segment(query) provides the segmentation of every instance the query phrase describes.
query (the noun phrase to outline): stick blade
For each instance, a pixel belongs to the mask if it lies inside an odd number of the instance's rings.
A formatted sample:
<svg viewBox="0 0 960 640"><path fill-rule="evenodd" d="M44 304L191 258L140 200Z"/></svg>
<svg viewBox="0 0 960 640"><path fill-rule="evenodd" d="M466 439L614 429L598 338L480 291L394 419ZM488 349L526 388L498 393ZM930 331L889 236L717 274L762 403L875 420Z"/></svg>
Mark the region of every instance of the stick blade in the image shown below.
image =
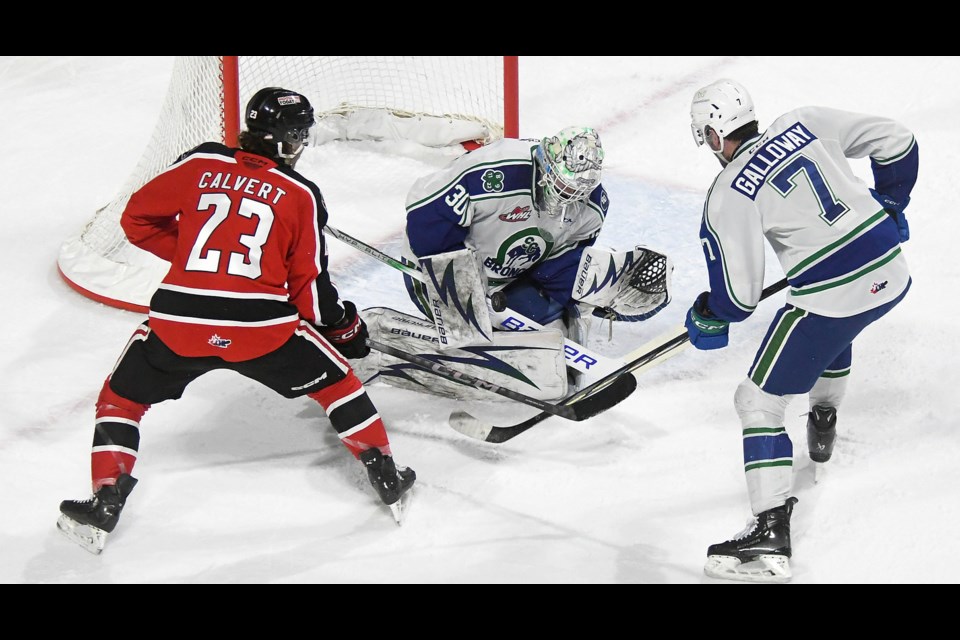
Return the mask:
<svg viewBox="0 0 960 640"><path fill-rule="evenodd" d="M488 437L493 429L493 425L482 422L470 414L464 411L454 411L449 418L449 423L451 427L462 434L475 439L486 441Z"/></svg>
<svg viewBox="0 0 960 640"><path fill-rule="evenodd" d="M492 443L502 443L513 438L554 414L550 412L542 412L518 424L510 426L496 426L482 421L464 411L454 411L449 418L449 423L453 429L471 438ZM611 408L633 393L637 386L637 379L630 373L624 373L606 387L585 398L558 406L569 411L571 416L561 416L576 421L583 421Z"/></svg>
<svg viewBox="0 0 960 640"><path fill-rule="evenodd" d="M449 418L450 425L459 432L470 437L491 443L500 444L513 438L553 415L549 412L542 412L520 423L509 426L497 426L483 422L468 413L461 411L456 411L451 414Z"/></svg>
<svg viewBox="0 0 960 640"><path fill-rule="evenodd" d="M637 378L631 373L625 373L616 378L610 385L570 405L574 411L576 421L582 421L595 416L617 405L633 393L637 387Z"/></svg>

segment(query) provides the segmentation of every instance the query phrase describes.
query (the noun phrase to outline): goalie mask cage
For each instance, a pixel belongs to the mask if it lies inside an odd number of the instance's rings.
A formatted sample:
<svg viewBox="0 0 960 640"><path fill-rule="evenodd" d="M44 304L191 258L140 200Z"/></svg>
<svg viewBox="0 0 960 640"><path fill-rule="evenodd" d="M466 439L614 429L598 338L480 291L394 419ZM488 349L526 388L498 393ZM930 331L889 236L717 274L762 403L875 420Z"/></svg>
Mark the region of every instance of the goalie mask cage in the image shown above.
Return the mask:
<svg viewBox="0 0 960 640"><path fill-rule="evenodd" d="M518 137L518 69L516 56L305 57L193 56L176 58L169 86L154 132L137 166L115 198L99 210L79 232L62 243L57 262L60 274L71 287L88 297L108 305L145 313L152 295L170 264L128 243L120 225L120 215L133 192L173 163L180 154L203 142L217 140L234 147L243 122L241 109L258 88L277 85L306 95L314 108L318 122L311 134L312 145L338 139L365 140L408 140L432 147L481 144L503 137Z"/></svg>

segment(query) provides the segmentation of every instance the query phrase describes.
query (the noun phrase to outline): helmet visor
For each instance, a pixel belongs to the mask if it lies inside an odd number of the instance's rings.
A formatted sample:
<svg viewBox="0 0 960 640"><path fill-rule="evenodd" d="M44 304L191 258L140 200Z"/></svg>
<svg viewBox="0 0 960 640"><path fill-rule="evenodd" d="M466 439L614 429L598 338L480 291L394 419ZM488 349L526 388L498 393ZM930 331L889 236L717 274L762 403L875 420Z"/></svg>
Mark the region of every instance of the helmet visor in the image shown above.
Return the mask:
<svg viewBox="0 0 960 640"><path fill-rule="evenodd" d="M706 144L714 153L719 152L723 145L723 138L711 125L705 125L699 128L696 124L691 124L691 130L693 134L694 140L698 147Z"/></svg>
<svg viewBox="0 0 960 640"><path fill-rule="evenodd" d="M705 137L704 128L699 126L694 123L690 123L691 131L694 140L697 147L701 146L705 144Z"/></svg>
<svg viewBox="0 0 960 640"><path fill-rule="evenodd" d="M292 145L296 145L309 146L309 137L310 127L306 127L302 128L293 128L286 130L286 131L281 142Z"/></svg>

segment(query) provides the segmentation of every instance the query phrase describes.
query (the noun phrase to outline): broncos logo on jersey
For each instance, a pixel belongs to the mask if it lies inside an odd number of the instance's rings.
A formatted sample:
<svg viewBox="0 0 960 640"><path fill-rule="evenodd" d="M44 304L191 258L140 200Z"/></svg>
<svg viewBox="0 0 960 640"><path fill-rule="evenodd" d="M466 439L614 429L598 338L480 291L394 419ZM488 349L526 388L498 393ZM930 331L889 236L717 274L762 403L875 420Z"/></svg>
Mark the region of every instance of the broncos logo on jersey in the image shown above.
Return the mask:
<svg viewBox="0 0 960 640"><path fill-rule="evenodd" d="M492 282L515 278L522 273L545 258L550 252L553 246L553 241L542 234L541 230L535 227L529 227L512 235L503 242L498 249L496 257L491 256L486 258L484 265Z"/></svg>

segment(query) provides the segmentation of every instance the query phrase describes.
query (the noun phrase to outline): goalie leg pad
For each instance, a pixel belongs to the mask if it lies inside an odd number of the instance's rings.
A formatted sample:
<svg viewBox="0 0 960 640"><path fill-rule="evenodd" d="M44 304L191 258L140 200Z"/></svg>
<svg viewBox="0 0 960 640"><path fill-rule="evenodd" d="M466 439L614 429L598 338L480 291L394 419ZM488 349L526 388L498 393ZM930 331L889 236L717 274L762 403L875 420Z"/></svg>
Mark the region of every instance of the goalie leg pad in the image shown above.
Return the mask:
<svg viewBox="0 0 960 640"><path fill-rule="evenodd" d="M432 322L384 307L364 309L363 314L371 339L437 362L449 368L537 399L552 401L565 397L568 389L563 334L558 330L519 332L493 332L492 344L453 349L443 348ZM410 363L374 350L364 361L367 368L375 363L378 370L376 379L392 386L463 400L496 400L502 397L464 383L455 382Z"/></svg>

